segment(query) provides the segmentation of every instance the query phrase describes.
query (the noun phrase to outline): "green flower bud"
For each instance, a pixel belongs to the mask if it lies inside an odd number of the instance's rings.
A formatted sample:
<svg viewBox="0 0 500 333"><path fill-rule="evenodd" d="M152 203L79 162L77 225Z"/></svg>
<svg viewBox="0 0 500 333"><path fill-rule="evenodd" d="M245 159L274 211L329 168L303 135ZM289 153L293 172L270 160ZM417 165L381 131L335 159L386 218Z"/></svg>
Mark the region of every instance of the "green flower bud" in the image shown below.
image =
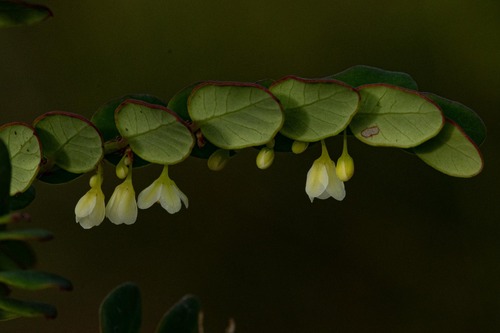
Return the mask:
<svg viewBox="0 0 500 333"><path fill-rule="evenodd" d="M308 147L309 143L307 142L298 141L294 141L292 145L292 152L296 154L300 154L304 152Z"/></svg>
<svg viewBox="0 0 500 333"><path fill-rule="evenodd" d="M207 162L207 165L210 170L215 171L219 171L223 169L229 160L230 159L230 155L228 150L220 149L218 149L210 156Z"/></svg>
<svg viewBox="0 0 500 333"><path fill-rule="evenodd" d="M274 160L274 156L275 154L273 149L267 147L263 147L258 154L256 159L256 163L258 168L263 170L269 168L272 164Z"/></svg>

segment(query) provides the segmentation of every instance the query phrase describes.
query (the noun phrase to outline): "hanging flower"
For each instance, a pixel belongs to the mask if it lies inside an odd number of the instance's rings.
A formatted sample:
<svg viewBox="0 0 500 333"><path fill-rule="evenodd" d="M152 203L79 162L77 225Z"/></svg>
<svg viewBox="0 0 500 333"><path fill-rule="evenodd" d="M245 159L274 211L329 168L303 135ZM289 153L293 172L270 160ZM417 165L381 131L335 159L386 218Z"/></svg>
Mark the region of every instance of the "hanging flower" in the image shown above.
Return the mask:
<svg viewBox="0 0 500 333"><path fill-rule="evenodd" d="M126 173L126 177L122 184L118 185L115 189L106 207L106 216L113 224L125 224L129 225L134 223L137 218L137 205L135 197L135 193L132 182L132 165L130 158L126 164L128 169Z"/></svg>
<svg viewBox="0 0 500 333"><path fill-rule="evenodd" d="M159 178L157 179L149 186L140 193L138 197L138 207L141 209L146 209L150 207L155 203L160 203L163 208L171 214L178 212L182 206L182 202L188 209L188 198L177 186L174 181L169 178L168 173L168 165L165 165Z"/></svg>
<svg viewBox="0 0 500 333"><path fill-rule="evenodd" d="M340 201L344 199L346 194L343 182L338 177L336 173L335 164L331 159L329 155L324 140L321 141L322 149L322 155L316 160L315 160L307 175L306 185L305 190L312 203L314 198L325 199L332 197Z"/></svg>
<svg viewBox="0 0 500 333"><path fill-rule="evenodd" d="M275 155L274 150L273 148L265 147L263 147L259 152L256 159L256 163L258 168L263 170L269 168L272 164L274 160Z"/></svg>
<svg viewBox="0 0 500 333"><path fill-rule="evenodd" d="M344 132L343 151L341 157L337 161L336 169L336 173L340 180L345 182L352 178L354 171L354 163L352 157L349 155L347 147L347 137L346 132Z"/></svg>
<svg viewBox="0 0 500 333"><path fill-rule="evenodd" d="M97 174L92 176L89 183L91 188L78 202L75 209L76 222L80 224L85 230L101 224L105 216L105 198L101 188L103 180L103 174L101 165L99 163L97 170Z"/></svg>

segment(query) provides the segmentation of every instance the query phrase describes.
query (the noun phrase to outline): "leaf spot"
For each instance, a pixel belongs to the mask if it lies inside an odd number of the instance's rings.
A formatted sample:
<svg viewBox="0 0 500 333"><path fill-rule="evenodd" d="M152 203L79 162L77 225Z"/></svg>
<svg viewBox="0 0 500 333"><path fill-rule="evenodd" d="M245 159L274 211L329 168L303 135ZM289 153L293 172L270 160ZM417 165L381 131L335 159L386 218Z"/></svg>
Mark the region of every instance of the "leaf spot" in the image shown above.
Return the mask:
<svg viewBox="0 0 500 333"><path fill-rule="evenodd" d="M361 132L361 134L364 138L368 138L376 135L379 134L380 131L378 126L376 124L375 126L369 127L365 129Z"/></svg>

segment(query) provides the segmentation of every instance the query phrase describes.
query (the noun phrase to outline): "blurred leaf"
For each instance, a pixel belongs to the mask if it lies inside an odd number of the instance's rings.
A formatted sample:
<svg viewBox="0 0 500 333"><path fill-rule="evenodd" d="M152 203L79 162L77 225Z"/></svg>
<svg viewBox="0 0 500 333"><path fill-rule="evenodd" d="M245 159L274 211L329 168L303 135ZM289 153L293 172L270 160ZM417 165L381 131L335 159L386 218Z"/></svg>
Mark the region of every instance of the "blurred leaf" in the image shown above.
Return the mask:
<svg viewBox="0 0 500 333"><path fill-rule="evenodd" d="M10 209L13 211L23 209L26 207L35 199L36 193L35 187L32 185L25 191L21 193L19 193L13 196L11 196L10 201Z"/></svg>
<svg viewBox="0 0 500 333"><path fill-rule="evenodd" d="M151 104L136 100L127 100L120 105L116 110L116 124L121 136L128 140L128 142L134 153L149 162L160 164L175 164L183 160L189 155L194 144L194 140L193 136L188 128L184 123L176 114L165 107Z"/></svg>
<svg viewBox="0 0 500 333"><path fill-rule="evenodd" d="M14 195L17 193L21 193L28 189L36 178L42 158L42 155L40 143L33 128L26 124L20 123L9 123L0 127L0 137L8 147L12 168L12 179L10 191L10 195Z"/></svg>
<svg viewBox="0 0 500 333"><path fill-rule="evenodd" d="M33 267L36 262L36 257L34 252L30 245L23 241L12 240L0 241L0 270L10 270L27 269Z"/></svg>
<svg viewBox="0 0 500 333"><path fill-rule="evenodd" d="M29 240L44 241L49 240L53 238L53 234L45 229L16 229L14 230L10 230L0 231L0 241L7 240L22 240L26 241Z"/></svg>
<svg viewBox="0 0 500 333"><path fill-rule="evenodd" d="M422 93L427 97L437 103L441 108L445 116L458 124L473 141L479 146L483 143L486 137L486 126L480 117L470 108L458 102L447 99L431 93Z"/></svg>
<svg viewBox="0 0 500 333"><path fill-rule="evenodd" d="M14 313L8 311L0 310L0 321L5 321L15 319L21 317L19 316L21 315Z"/></svg>
<svg viewBox="0 0 500 333"><path fill-rule="evenodd" d="M184 297L167 312L162 319L155 333L196 333L198 330L198 318L201 306L199 300L194 296L188 295Z"/></svg>
<svg viewBox="0 0 500 333"><path fill-rule="evenodd" d="M59 166L55 165L51 169L39 174L39 180L51 184L61 184L69 182L83 175L83 173L72 173L60 168Z"/></svg>
<svg viewBox="0 0 500 333"><path fill-rule="evenodd" d="M366 84L383 83L401 87L413 90L418 90L417 84L410 75L402 72L389 71L374 67L363 65L356 65L341 72L328 77L342 81L354 87L358 87Z"/></svg>
<svg viewBox="0 0 500 333"><path fill-rule="evenodd" d="M447 120L441 132L435 137L421 145L413 148L417 156L430 166L448 175L458 177L472 177L480 173L483 167L483 162L481 154L478 148L457 124L452 121Z"/></svg>
<svg viewBox="0 0 500 333"><path fill-rule="evenodd" d="M11 168L9 151L1 138L0 139L0 217L7 215L10 211L9 206L10 193L11 173Z"/></svg>
<svg viewBox="0 0 500 333"><path fill-rule="evenodd" d="M394 86L382 84L360 86L361 101L359 109L350 124L350 128L355 136L363 142L373 146L388 146L404 148L413 147L423 143L438 134L444 123L444 118L440 109L433 103L419 93Z"/></svg>
<svg viewBox="0 0 500 333"><path fill-rule="evenodd" d="M267 89L269 89L276 81L272 79L263 79L256 82L255 83Z"/></svg>
<svg viewBox="0 0 500 333"><path fill-rule="evenodd" d="M357 92L352 88L338 81L332 80L312 80L290 76L279 80L270 87L270 91L279 99L284 109L285 117L285 121L280 133L289 138L306 142L315 142L336 135L346 128L357 110L360 98Z"/></svg>
<svg viewBox="0 0 500 333"><path fill-rule="evenodd" d="M14 1L2 0L0 3L0 28L16 26L30 25L33 24L38 23L54 15L52 13L46 6L31 4L21 1Z"/></svg>
<svg viewBox="0 0 500 333"><path fill-rule="evenodd" d="M84 173L94 169L103 156L103 143L100 133L94 125L80 115L64 112L48 112L37 118L34 122L34 126L42 143L43 152L49 161L53 161L56 165L65 170L72 173Z"/></svg>
<svg viewBox="0 0 500 333"><path fill-rule="evenodd" d="M8 313L7 318L8 316L10 320L15 315L22 317L36 317L55 318L57 315L57 310L51 305L43 303L31 301L23 301L15 299L10 298L0 297L0 309Z"/></svg>
<svg viewBox="0 0 500 333"><path fill-rule="evenodd" d="M126 283L119 286L110 293L105 299L101 305L100 310L100 325L101 333L138 333L141 325L141 301L140 292L137 286L131 283Z"/></svg>
<svg viewBox="0 0 500 333"><path fill-rule="evenodd" d="M226 149L237 149L265 144L275 136L283 124L283 116L280 104L270 92L261 86L255 84L218 82L207 82L195 87L188 101L189 114L194 123L200 127L203 134L215 146Z"/></svg>
<svg viewBox="0 0 500 333"><path fill-rule="evenodd" d="M0 282L5 283L13 287L29 290L38 290L52 288L58 288L62 290L72 290L73 287L70 281L57 275L53 274L30 270L11 270L0 272Z"/></svg>

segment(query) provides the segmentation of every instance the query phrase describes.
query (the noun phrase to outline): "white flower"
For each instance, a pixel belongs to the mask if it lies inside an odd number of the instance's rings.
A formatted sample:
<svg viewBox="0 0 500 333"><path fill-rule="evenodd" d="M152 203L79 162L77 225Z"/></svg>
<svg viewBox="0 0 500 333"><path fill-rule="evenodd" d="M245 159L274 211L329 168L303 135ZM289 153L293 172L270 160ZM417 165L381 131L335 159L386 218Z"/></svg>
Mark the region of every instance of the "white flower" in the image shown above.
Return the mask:
<svg viewBox="0 0 500 333"><path fill-rule="evenodd" d="M177 186L174 181L169 178L168 173L168 165L165 165L159 178L154 181L153 183L141 192L138 197L138 207L141 209L146 209L150 207L155 203L159 202L164 209L171 214L178 212L181 208L183 202L186 208L188 208L188 198Z"/></svg>
<svg viewBox="0 0 500 333"><path fill-rule="evenodd" d="M80 224L85 230L101 224L105 216L105 199L104 194L101 189L102 181L102 171L101 166L99 164L97 174L91 177L90 182L91 189L79 200L75 208L76 222Z"/></svg>
<svg viewBox="0 0 500 333"><path fill-rule="evenodd" d="M135 197L135 193L132 182L132 170L130 168L124 182L116 187L106 207L106 215L111 222L115 224L125 224L129 225L134 223L137 218L137 205Z"/></svg>
<svg viewBox="0 0 500 333"><path fill-rule="evenodd" d="M330 158L324 141L321 141L322 149L322 154L313 164L307 175L306 185L305 189L312 203L314 198L325 199L332 197L340 201L344 199L346 194L343 182L338 177L336 173L335 164Z"/></svg>

